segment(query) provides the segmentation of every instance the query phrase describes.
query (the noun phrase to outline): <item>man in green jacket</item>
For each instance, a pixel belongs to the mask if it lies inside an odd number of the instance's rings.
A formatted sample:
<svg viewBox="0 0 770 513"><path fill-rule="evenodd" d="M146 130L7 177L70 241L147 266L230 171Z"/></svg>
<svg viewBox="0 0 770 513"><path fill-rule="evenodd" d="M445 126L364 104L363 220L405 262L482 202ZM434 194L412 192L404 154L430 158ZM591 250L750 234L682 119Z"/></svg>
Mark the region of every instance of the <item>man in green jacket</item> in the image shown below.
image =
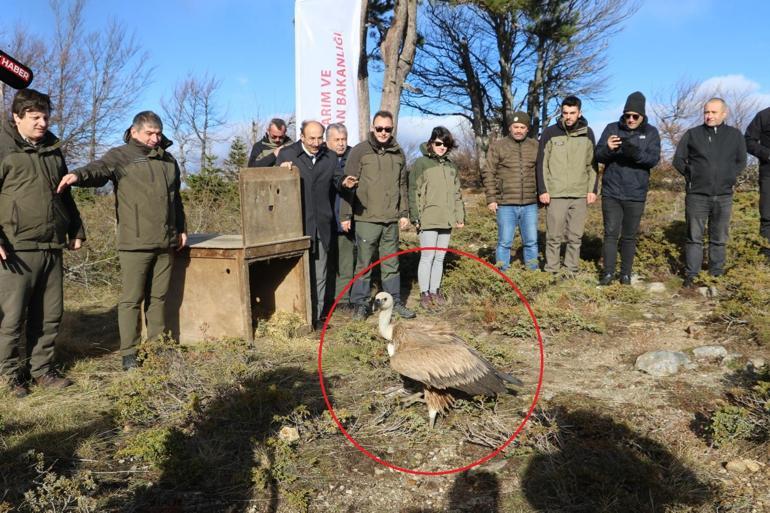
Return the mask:
<svg viewBox="0 0 770 513"><path fill-rule="evenodd" d="M347 232L355 220L357 256L355 274L359 273L373 262L376 252L382 258L399 250L399 228L404 229L409 225L408 214L408 188L405 155L393 137L394 124L393 115L387 111L379 111L374 116L368 140L361 142L351 150L344 171L345 177L353 177L357 183L353 205L343 203L340 210L341 228ZM413 318L416 314L401 302L399 265L398 258L391 258L381 263L382 288L393 296L395 302L394 311L404 318ZM370 270L353 283L350 302L355 305L354 318L363 319L370 314Z"/></svg>
<svg viewBox="0 0 770 513"><path fill-rule="evenodd" d="M545 128L540 140L537 162L537 173L539 200L546 206L546 272L557 273L561 270L560 254L562 241L566 238L566 250L564 260L564 268L568 276L579 271L579 255L587 214L587 205L594 203L597 197L597 175L594 156L595 139L592 131L581 112L581 100L574 96L566 96L562 102L561 115L555 124Z"/></svg>
<svg viewBox="0 0 770 513"><path fill-rule="evenodd" d="M183 248L187 241L185 215L180 194L180 171L175 158L165 150L173 143L162 135L162 120L152 111L143 111L135 116L132 125L124 134L125 145L110 149L102 158L72 172L61 179L58 190L62 191L72 184L89 187L100 187L111 181L115 192L118 248L122 279L122 292L118 307L118 316L123 368L127 370L137 365L136 354L141 335L140 318L142 301L147 324L148 339L158 338L166 331L165 300L169 286L175 250Z"/></svg>
<svg viewBox="0 0 770 513"><path fill-rule="evenodd" d="M29 361L29 374L39 386L63 388L73 383L60 375L53 365L54 346L63 312L63 283L62 248L79 249L85 237L79 212L69 191L57 195L56 185L67 172L59 141L49 130L50 97L32 89L18 91L12 102L13 124L4 123L0 135L0 373L13 394L18 397L26 396L29 391L26 374L19 357L19 345L23 327L26 334L26 355Z"/></svg>

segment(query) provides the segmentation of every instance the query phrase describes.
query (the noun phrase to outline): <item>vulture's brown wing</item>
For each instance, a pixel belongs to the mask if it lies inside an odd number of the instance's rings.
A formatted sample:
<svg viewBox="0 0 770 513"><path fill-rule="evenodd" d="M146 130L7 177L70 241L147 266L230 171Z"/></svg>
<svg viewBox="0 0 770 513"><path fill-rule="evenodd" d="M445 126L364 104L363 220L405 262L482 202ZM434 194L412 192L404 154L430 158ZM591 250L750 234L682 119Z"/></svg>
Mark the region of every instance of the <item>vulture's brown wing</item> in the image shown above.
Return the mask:
<svg viewBox="0 0 770 513"><path fill-rule="evenodd" d="M397 346L396 353L391 357L390 362L392 368L403 375L438 389L454 388L472 395L493 395L506 391L504 382L514 378L498 371L481 355L453 333L433 326L429 330L425 326L412 328L401 325L394 330L393 339Z"/></svg>

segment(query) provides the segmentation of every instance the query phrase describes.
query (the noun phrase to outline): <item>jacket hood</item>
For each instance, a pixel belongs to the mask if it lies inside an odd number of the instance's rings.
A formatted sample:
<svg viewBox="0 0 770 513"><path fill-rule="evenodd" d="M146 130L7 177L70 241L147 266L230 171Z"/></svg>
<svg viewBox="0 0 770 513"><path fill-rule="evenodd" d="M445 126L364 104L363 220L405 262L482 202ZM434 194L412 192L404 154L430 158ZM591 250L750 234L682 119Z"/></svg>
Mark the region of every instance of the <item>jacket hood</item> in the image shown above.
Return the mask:
<svg viewBox="0 0 770 513"><path fill-rule="evenodd" d="M586 129L588 127L588 123L586 119L582 116L580 116L574 126L570 130L564 125L563 118L559 117L556 124L559 128L561 130L566 133L574 133L582 129Z"/></svg>
<svg viewBox="0 0 770 513"><path fill-rule="evenodd" d="M161 132L161 140L159 146L161 148L164 150L173 145L173 141L169 139ZM132 139L131 134L131 127L128 127L124 133L123 138L124 143L131 143ZM141 143L140 144L137 140L137 144L147 147Z"/></svg>
<svg viewBox="0 0 770 513"><path fill-rule="evenodd" d="M23 138L19 132L15 124L11 121L8 121L2 124L3 129L7 135L11 138L21 147L29 146L33 146ZM47 130L43 137L37 146L40 147L50 149L57 149L60 145L60 141L54 134Z"/></svg>

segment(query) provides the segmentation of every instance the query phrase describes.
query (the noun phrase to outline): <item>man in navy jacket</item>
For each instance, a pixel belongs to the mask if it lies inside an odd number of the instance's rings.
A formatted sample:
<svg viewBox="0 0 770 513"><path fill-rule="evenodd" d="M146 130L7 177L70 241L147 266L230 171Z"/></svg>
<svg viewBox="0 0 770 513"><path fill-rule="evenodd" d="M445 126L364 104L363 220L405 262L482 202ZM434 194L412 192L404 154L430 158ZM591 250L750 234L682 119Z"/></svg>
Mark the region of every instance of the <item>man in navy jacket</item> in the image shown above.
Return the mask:
<svg viewBox="0 0 770 513"><path fill-rule="evenodd" d="M759 202L760 224L760 234L766 241L766 247L761 251L770 262L770 108L766 108L758 113L746 129L745 138L748 152L759 160L759 185L760 195Z"/></svg>
<svg viewBox="0 0 770 513"><path fill-rule="evenodd" d="M596 147L596 160L605 165L602 180L602 209L604 225L603 257L604 269L599 285L609 285L614 278L619 238L620 242L621 264L620 283L630 285L633 260L635 255L637 233L645 205L649 185L650 169L656 165L660 158L660 139L657 129L648 123L645 110L645 95L637 91L628 96L621 119L606 126Z"/></svg>
<svg viewBox="0 0 770 513"><path fill-rule="evenodd" d="M713 276L723 275L732 206L733 190L738 175L745 169L747 160L746 144L742 132L724 123L728 111L726 103L721 98L712 98L704 105L704 123L687 131L678 144L673 161L674 166L686 179L685 213L687 228L685 247L685 287L692 287L695 278L701 269L703 257L703 236L707 222L709 233L709 273Z"/></svg>

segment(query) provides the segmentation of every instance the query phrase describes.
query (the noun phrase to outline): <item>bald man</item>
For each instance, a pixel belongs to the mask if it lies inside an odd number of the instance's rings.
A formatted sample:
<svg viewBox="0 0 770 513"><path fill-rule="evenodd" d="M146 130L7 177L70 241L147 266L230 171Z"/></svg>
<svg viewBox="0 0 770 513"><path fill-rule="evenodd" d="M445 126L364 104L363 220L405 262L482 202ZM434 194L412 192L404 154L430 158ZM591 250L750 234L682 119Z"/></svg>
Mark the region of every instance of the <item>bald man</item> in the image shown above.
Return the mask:
<svg viewBox="0 0 770 513"><path fill-rule="evenodd" d="M301 126L300 140L280 150L277 156L276 165L289 168L295 166L299 169L301 178L305 235L311 237L311 277L315 285L313 292L313 328L318 329L323 326L324 303L328 266L328 255L331 247L334 222L333 202L337 188L342 186L342 171L338 165L336 154L328 150L324 144L324 128L318 121L304 121Z"/></svg>
<svg viewBox="0 0 770 513"><path fill-rule="evenodd" d="M703 111L704 123L687 131L678 144L673 161L674 166L686 179L685 216L686 220L685 267L684 287L689 288L693 286L696 277L701 270L703 258L703 237L707 224L709 233L708 264L710 276L721 276L724 271L734 188L738 175L746 168L747 152L743 135L738 129L724 124L729 110L722 98L712 98L705 103Z"/></svg>

